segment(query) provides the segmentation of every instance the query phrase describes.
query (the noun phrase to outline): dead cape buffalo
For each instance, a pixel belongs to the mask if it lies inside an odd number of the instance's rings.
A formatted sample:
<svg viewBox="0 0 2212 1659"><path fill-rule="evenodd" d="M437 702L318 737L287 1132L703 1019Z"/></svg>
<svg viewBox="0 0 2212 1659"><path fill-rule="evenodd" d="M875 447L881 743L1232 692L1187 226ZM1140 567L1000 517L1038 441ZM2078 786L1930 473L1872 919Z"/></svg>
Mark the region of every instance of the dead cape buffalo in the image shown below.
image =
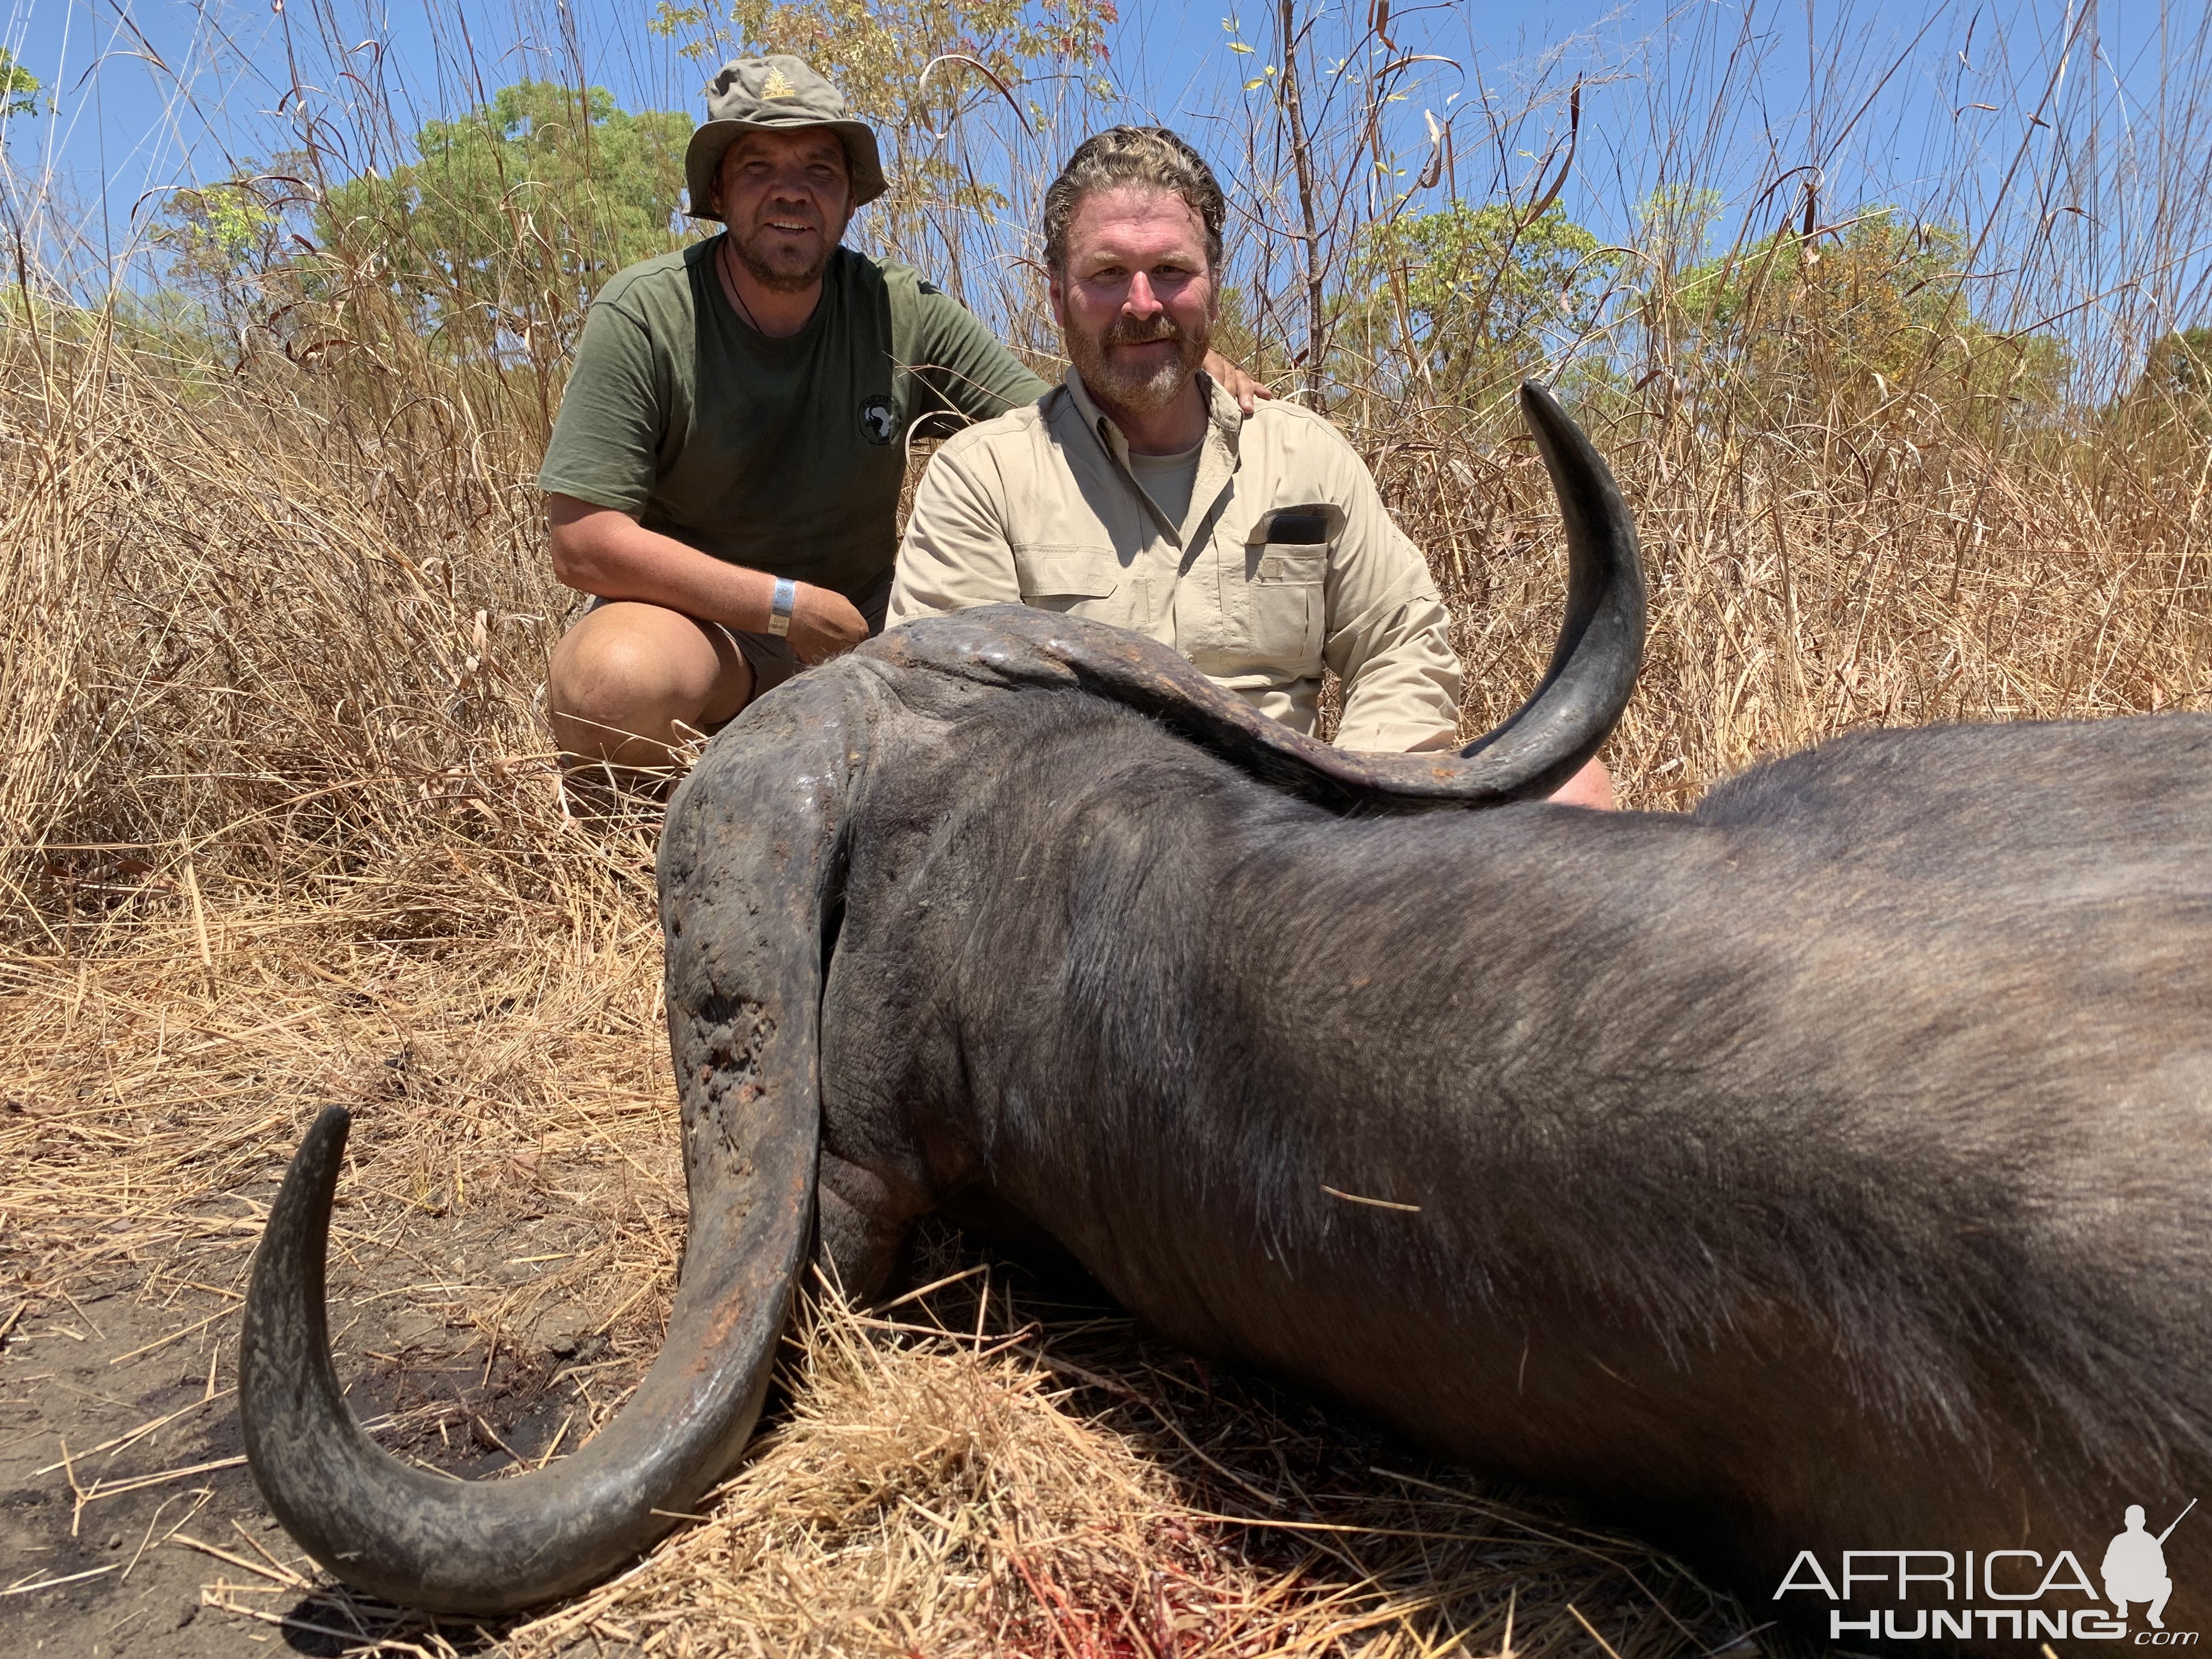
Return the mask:
<svg viewBox="0 0 2212 1659"><path fill-rule="evenodd" d="M347 1582L430 1609L491 1614L555 1598L625 1564L732 1466L751 1432L798 1273L817 1238L851 1288L878 1285L915 1218L955 1196L1028 1218L1164 1333L1346 1400L1430 1446L1627 1518L1819 1635L1968 1637L1991 1650L2101 1632L2100 1563L2132 1503L2159 1528L2212 1482L2212 720L2193 717L1855 734L1721 784L1692 815L1601 814L1533 801L1592 753L1624 706L1643 641L1643 587L1632 527L1602 462L1554 404L1523 397L1561 503L1571 557L1567 625L1544 685L1501 731L1457 756L1352 757L1288 734L1149 641L1042 611L998 609L906 628L766 697L709 750L671 806L659 860L671 1032L693 1217L665 1349L614 1423L541 1474L465 1484L402 1465L365 1437L340 1395L325 1329L323 1257L347 1118L334 1108L310 1129L271 1213L246 1309L240 1394L254 1475L292 1535ZM2169 1631L2197 1628L2212 1583L2212 1522L2197 1515L2166 1540Z"/></svg>

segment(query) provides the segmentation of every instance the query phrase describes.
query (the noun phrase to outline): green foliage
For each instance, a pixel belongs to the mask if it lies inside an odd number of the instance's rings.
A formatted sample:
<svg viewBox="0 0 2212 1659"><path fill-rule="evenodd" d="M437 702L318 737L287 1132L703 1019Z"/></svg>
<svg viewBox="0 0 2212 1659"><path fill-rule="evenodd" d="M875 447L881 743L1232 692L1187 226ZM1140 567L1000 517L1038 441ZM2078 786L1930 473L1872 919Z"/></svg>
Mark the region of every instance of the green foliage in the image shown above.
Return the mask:
<svg viewBox="0 0 2212 1659"><path fill-rule="evenodd" d="M2212 397L2212 327L2198 326L2163 337L2151 346L2145 367L2130 395L2132 400L2160 399L2176 404L2201 405Z"/></svg>
<svg viewBox="0 0 2212 1659"><path fill-rule="evenodd" d="M1548 355L1550 336L1579 337L1595 327L1618 267L1618 257L1555 206L1527 224L1510 204L1453 204L1441 212L1401 218L1373 227L1364 240L1351 272L1356 313L1342 337L1345 349L1370 351L1378 361L1396 360L1397 378L1425 377L1441 400L1465 404L1482 404L1499 397Z"/></svg>
<svg viewBox="0 0 2212 1659"><path fill-rule="evenodd" d="M270 176L249 161L232 179L170 193L150 239L169 255L168 280L179 306L164 302L173 326L234 338L251 321L264 289L264 274L283 264L289 242L283 208L291 180Z"/></svg>
<svg viewBox="0 0 2212 1659"><path fill-rule="evenodd" d="M15 61L7 48L0 47L0 118L16 116L30 117L37 113L42 82Z"/></svg>
<svg viewBox="0 0 2212 1659"><path fill-rule="evenodd" d="M606 90L532 81L515 84L457 120L426 122L414 138L418 161L332 187L314 209L315 237L327 258L350 274L365 270L450 353L511 355L516 343L535 362L564 349L592 294L619 268L679 245L673 222L682 187L682 156L693 122L680 112L622 112Z"/></svg>
<svg viewBox="0 0 2212 1659"><path fill-rule="evenodd" d="M1295 368L1279 328L1264 328L1252 313L1252 301L1245 288L1235 283L1224 283L1218 296L1218 310L1213 333L1213 345L1226 359L1241 366L1257 379L1279 386L1289 379Z"/></svg>
<svg viewBox="0 0 2212 1659"><path fill-rule="evenodd" d="M2196 447L2212 436L2212 327L2199 326L2162 336L2150 346L2143 368L2131 386L2102 411L2108 423L2125 429L2132 439L2152 442L2155 453Z"/></svg>
<svg viewBox="0 0 2212 1659"><path fill-rule="evenodd" d="M1807 238L1785 228L1733 253L1680 269L1661 295L1657 320L1696 368L1738 380L1766 423L1778 427L1796 419L1902 420L1912 393L1927 393L1968 411L1972 424L2049 413L2057 407L2072 367L2065 345L2056 335L1999 331L1974 319L1962 283L1966 239L1948 225L1911 221L1891 207L1863 209L1846 231Z"/></svg>
<svg viewBox="0 0 2212 1659"><path fill-rule="evenodd" d="M1105 55L1105 29L1117 20L1113 0L659 0L650 27L661 34L684 38L684 53L707 67L736 56L781 52L798 56L836 83L854 112L875 127L890 182L888 193L867 210L866 233L887 252L923 264L957 288L961 240L946 222L959 210L996 213L1010 205L1002 191L963 167L939 140L958 111L1000 99L1000 85L1021 106L1021 88L1041 66L1056 76L1096 65ZM973 61L941 63L923 79L934 59L953 54ZM1023 112L1034 124L1041 112L1030 103Z"/></svg>
<svg viewBox="0 0 2212 1659"><path fill-rule="evenodd" d="M1718 218L1723 204L1719 191L1710 187L1670 185L1659 186L1644 202L1638 214L1638 253L1644 264L1656 270L1673 273L1702 260L1711 225Z"/></svg>

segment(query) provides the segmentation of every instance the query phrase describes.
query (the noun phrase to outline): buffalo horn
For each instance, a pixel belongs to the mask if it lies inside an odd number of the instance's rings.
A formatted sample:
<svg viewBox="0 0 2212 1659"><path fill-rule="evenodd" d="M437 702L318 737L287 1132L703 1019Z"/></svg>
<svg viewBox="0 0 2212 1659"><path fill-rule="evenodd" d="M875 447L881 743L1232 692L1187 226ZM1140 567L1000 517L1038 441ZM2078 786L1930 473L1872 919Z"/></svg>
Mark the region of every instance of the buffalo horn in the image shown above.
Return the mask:
<svg viewBox="0 0 2212 1659"><path fill-rule="evenodd" d="M331 1361L325 1302L325 1245L349 1121L343 1108L327 1109L311 1127L283 1181L258 1250L244 1318L240 1365L240 1410L251 1470L274 1513L301 1546L348 1583L402 1604L447 1613L492 1616L566 1595L623 1566L684 1515L739 1457L757 1418L812 1224L819 1133L817 1026L824 896L838 849L834 817L845 758L844 737L833 719L806 731L763 735L784 763L749 781L744 835L708 815L672 813L660 859L710 867L750 904L668 927L669 1016L683 1115L691 1221L664 1349L617 1419L569 1456L517 1478L466 1481L404 1463L376 1445L348 1408Z"/></svg>

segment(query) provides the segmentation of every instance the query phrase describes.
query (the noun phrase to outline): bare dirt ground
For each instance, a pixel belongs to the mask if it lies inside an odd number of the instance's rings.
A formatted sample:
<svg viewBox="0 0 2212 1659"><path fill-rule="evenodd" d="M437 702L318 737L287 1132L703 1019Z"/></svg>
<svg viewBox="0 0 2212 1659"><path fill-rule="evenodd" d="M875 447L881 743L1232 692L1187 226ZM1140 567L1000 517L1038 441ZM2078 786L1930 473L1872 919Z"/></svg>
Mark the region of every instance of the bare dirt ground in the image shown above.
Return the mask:
<svg viewBox="0 0 2212 1659"><path fill-rule="evenodd" d="M490 1474L576 1439L625 1393L648 1359L682 1214L680 1177L653 1099L621 1145L596 1126L632 1067L611 1064L567 1110L567 1127L485 1140L482 1102L455 1066L461 1042L477 1060L512 1050L541 1072L562 1058L535 1045L536 1022L505 992L428 1018L391 984L396 957L348 977L262 959L217 986L174 982L155 954L101 967L15 965L5 1016L17 1042L0 1092L0 1262L11 1289L0 1310L0 1652L232 1654L276 1642L302 1651L347 1651L396 1622L318 1595L325 1577L270 1518L245 1467L234 1406L237 1315L263 1217L300 1127L322 1104L342 1100L361 1114L350 1173L336 1215L331 1264L333 1333L356 1409L388 1445L465 1475ZM452 977L435 964L397 964L414 995L439 998ZM611 1017L602 982L598 1009L572 1023L600 1040L635 1023ZM578 1294L576 1263L597 1283Z"/></svg>
<svg viewBox="0 0 2212 1659"><path fill-rule="evenodd" d="M264 1175L204 1209L203 1230L156 1261L137 1259L128 1218L111 1224L114 1260L50 1284L10 1333L0 1390L0 1553L12 1564L0 1610L0 1650L15 1653L228 1655L279 1639L297 1651L339 1653L359 1641L346 1606L316 1594L320 1574L270 1516L246 1469L234 1406L236 1312L261 1209L274 1187ZM477 1332L395 1286L400 1279L447 1282L453 1289L519 1282L530 1269L500 1255L518 1249L557 1250L580 1230L544 1218L507 1234L443 1218L412 1231L406 1243L367 1248L337 1285L340 1347L357 1362L350 1400L386 1443L465 1475L485 1475L541 1455L595 1397L620 1394L638 1369L635 1357L609 1358L608 1338L585 1328L550 1333L547 1345L488 1346Z"/></svg>

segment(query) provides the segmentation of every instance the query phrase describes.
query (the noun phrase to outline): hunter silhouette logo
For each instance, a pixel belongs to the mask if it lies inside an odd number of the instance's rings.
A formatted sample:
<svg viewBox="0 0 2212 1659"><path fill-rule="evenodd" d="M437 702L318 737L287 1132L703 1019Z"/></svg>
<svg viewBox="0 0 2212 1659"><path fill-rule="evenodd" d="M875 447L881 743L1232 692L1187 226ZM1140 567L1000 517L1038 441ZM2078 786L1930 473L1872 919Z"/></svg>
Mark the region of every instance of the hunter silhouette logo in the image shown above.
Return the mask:
<svg viewBox="0 0 2212 1659"><path fill-rule="evenodd" d="M2166 1562L2163 1545L2198 1503L2192 1497L2160 1533L2148 1531L2144 1505L2126 1506L2124 1529L2110 1539L2094 1580L2087 1565L2094 1554L2016 1547L1979 1550L1923 1547L1849 1548L1839 1553L1833 1573L1813 1550L1800 1551L1774 1594L1778 1602L1801 1593L1826 1601L1830 1641L1857 1637L1888 1643L1966 1641L2043 1643L2045 1659L2057 1659L2051 1641L2124 1641L2139 1647L2197 1646L2201 1632L2167 1630L2163 1616L2174 1589ZM2146 1626L2130 1632L2130 1607L2141 1608Z"/></svg>
<svg viewBox="0 0 2212 1659"><path fill-rule="evenodd" d="M2130 1504L2124 1512L2124 1530L2113 1537L2104 1556L2100 1572L2107 1598L2112 1601L2120 1620L2127 1619L2130 1602L2148 1602L2147 1621L2154 1630L2164 1630L2162 1614L2173 1587L2166 1572L2162 1547L2166 1540L2197 1502L2194 1498L2164 1531L2154 1536L2145 1530L2145 1511L2142 1504Z"/></svg>

